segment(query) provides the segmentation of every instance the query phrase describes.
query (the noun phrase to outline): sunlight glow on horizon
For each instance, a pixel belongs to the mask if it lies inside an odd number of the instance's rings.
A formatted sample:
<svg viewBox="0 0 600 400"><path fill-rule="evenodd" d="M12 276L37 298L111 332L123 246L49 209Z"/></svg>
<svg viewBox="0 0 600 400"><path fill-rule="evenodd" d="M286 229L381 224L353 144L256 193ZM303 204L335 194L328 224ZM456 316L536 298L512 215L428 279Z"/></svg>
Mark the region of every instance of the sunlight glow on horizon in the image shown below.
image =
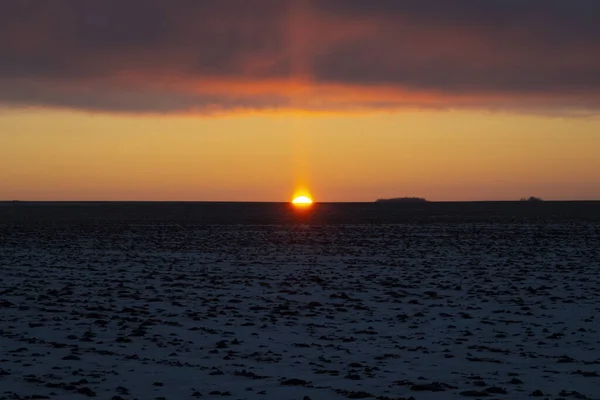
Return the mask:
<svg viewBox="0 0 600 400"><path fill-rule="evenodd" d="M294 198L292 202L295 206L309 206L313 204L313 200L310 198L306 196L300 196L295 198Z"/></svg>
<svg viewBox="0 0 600 400"><path fill-rule="evenodd" d="M292 118L278 113L226 117L132 116L49 110L8 110L0 114L0 200L48 200L249 201L289 201L298 196L314 197L305 188L310 187L322 202L351 201L373 201L379 198L418 196L432 201L457 200L517 200L523 197L535 196L548 200L600 199L600 158L596 155L600 144L600 118L564 118L503 113L434 110L400 113Z"/></svg>

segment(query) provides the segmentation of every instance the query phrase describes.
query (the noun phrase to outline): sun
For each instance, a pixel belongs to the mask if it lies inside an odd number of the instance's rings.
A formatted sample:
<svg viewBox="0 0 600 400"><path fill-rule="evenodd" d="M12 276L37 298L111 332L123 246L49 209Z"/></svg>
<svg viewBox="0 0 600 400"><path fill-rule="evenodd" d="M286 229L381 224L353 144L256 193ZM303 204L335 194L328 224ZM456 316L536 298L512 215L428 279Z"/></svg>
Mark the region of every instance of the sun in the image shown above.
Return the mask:
<svg viewBox="0 0 600 400"><path fill-rule="evenodd" d="M293 199L292 202L295 206L309 206L313 204L313 200L309 197L307 196L298 196Z"/></svg>

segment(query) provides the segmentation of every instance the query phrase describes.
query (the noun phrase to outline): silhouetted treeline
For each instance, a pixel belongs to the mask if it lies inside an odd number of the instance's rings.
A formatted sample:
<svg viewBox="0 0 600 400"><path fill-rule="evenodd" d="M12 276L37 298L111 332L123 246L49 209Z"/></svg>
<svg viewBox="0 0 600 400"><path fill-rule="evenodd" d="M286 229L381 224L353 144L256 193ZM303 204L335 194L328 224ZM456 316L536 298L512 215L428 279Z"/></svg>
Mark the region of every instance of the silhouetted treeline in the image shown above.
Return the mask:
<svg viewBox="0 0 600 400"><path fill-rule="evenodd" d="M540 198L531 196L532 197L526 198L521 198L521 201L526 202L540 202L544 201Z"/></svg>
<svg viewBox="0 0 600 400"><path fill-rule="evenodd" d="M413 203L425 203L428 201L424 198L414 197L403 197L399 198L382 199L378 199L377 198L376 203L390 202Z"/></svg>

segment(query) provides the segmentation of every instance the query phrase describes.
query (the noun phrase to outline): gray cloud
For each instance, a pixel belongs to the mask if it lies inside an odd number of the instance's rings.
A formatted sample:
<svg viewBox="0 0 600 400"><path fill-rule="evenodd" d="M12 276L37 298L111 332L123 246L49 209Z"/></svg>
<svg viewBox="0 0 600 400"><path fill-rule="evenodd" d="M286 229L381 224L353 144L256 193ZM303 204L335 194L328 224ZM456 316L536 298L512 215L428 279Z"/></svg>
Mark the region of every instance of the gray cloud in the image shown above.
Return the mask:
<svg viewBox="0 0 600 400"><path fill-rule="evenodd" d="M593 0L564 1L560 0L374 0L117 0L0 0L0 103L13 107L56 107L117 112L210 112L217 110L298 108L347 110L416 107L450 107L536 109L597 109L600 100L600 26L595 18L600 14L600 2Z"/></svg>

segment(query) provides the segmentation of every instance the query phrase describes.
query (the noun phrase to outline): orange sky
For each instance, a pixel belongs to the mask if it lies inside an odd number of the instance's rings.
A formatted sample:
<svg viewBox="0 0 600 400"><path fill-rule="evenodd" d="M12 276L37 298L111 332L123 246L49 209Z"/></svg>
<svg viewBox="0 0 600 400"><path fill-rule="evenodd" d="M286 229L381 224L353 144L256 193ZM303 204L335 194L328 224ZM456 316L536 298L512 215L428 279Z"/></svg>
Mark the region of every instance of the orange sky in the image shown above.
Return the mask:
<svg viewBox="0 0 600 400"><path fill-rule="evenodd" d="M381 197L422 196L432 200L511 200L534 195L548 199L600 199L600 134L600 118L584 117L563 118L476 111L421 111L386 113L325 114L261 112L214 117L198 116L135 116L65 111L21 109L0 111L0 200L159 200L288 201L299 185L305 185L317 201L371 201Z"/></svg>
<svg viewBox="0 0 600 400"><path fill-rule="evenodd" d="M600 199L600 31L597 21L600 1L537 1L499 0L420 0L416 3L391 0L260 0L170 1L158 0L97 0L0 1L0 200L160 200L289 201L294 194L311 194L316 201L370 201L384 197L417 196L433 200L515 200L533 195L547 199Z"/></svg>

